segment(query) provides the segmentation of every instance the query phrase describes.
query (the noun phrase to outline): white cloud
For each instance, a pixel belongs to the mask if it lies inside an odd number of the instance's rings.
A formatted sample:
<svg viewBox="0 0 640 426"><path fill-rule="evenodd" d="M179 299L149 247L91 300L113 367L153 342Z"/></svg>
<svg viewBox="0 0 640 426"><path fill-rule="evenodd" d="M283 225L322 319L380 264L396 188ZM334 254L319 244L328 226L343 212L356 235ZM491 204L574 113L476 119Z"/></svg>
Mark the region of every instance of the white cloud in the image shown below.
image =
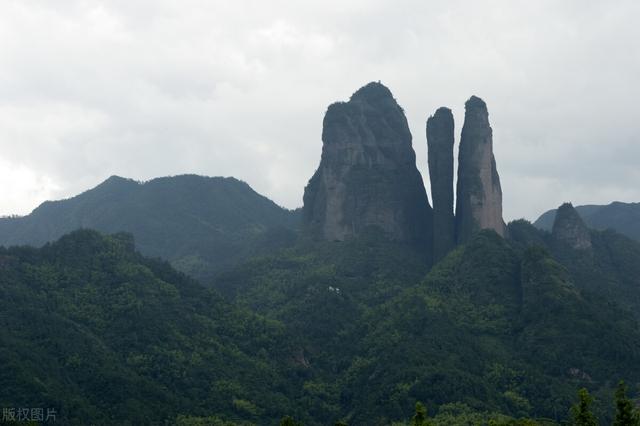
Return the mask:
<svg viewBox="0 0 640 426"><path fill-rule="evenodd" d="M2 202L6 209L14 214L22 215L30 212L33 207L32 203L34 199L46 200L55 197L61 188L48 176L39 174L23 165L9 163L0 159L0 187L2 190Z"/></svg>
<svg viewBox="0 0 640 426"><path fill-rule="evenodd" d="M498 166L503 184L506 218L535 216L567 199L579 203L601 203L617 199L639 201L637 100L640 94L636 79L640 72L640 34L633 18L640 13L640 3L626 0L610 3L591 1L417 1L254 1L154 0L74 1L10 0L0 3L0 164L1 168L0 214L25 213L46 198L71 196L114 174L140 179L187 172L237 176L279 203L293 208L301 204L303 187L319 162L322 117L328 103L345 99L367 81L379 80L388 85L407 113L422 174L427 177L424 121L438 107L445 104L454 110L458 136L462 125L464 101L473 93L484 98L489 106Z"/></svg>

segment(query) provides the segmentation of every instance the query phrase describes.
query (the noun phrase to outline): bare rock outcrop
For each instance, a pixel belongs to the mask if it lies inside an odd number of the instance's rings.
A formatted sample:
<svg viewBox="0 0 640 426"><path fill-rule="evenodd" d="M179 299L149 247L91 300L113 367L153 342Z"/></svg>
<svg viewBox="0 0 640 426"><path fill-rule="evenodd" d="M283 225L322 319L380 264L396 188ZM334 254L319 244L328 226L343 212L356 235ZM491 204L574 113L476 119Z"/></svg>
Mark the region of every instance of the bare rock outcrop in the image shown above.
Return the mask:
<svg viewBox="0 0 640 426"><path fill-rule="evenodd" d="M404 113L387 87L379 83L369 83L354 93L348 102L340 102L330 105L324 118L322 138L323 146L320 164L304 191L303 226L310 235L318 239L343 241L358 236L368 227L380 228L391 240L429 244L432 237L432 212L421 176L416 166L416 159L412 144L412 139Z"/></svg>
<svg viewBox="0 0 640 426"><path fill-rule="evenodd" d="M502 217L502 194L499 176L497 172L495 159L493 154L492 129L489 124L487 107L484 101L478 97L472 96L465 104L465 117L459 149L456 212L456 237L458 243L464 243L476 232L481 229L494 229L501 237L505 235L506 227Z"/></svg>
<svg viewBox="0 0 640 426"><path fill-rule="evenodd" d="M576 210L571 203L564 203L558 208L552 230L552 235L555 241L559 241L568 245L575 249L588 249L592 247L591 235L589 230L584 222Z"/></svg>
<svg viewBox="0 0 640 426"><path fill-rule="evenodd" d="M433 250L434 260L438 261L454 248L456 243L455 234L454 201L453 187L454 183L454 118L450 109L441 106L427 121L426 130L428 153L428 161L433 207Z"/></svg>

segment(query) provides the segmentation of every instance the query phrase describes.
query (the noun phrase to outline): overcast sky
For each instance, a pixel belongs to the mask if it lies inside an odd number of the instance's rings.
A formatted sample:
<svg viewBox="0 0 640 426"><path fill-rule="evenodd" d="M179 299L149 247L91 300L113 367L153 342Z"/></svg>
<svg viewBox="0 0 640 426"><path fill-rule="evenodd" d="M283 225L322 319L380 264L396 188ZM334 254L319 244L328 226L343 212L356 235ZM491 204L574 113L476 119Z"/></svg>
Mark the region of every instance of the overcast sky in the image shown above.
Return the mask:
<svg viewBox="0 0 640 426"><path fill-rule="evenodd" d="M304 187L320 161L322 118L329 103L345 99L366 82L379 80L390 88L408 116L421 174L427 180L425 120L439 105L453 108L459 139L466 99L475 93L487 102L494 134L494 149L503 189L505 219L534 218L565 200L577 204L640 200L640 2L636 0L596 1L516 1L334 0L312 1L119 0L95 1L1 0L0 5L0 214L26 214L44 200L69 197L92 187L114 174L141 180L184 173L235 176L284 207L300 207Z"/></svg>

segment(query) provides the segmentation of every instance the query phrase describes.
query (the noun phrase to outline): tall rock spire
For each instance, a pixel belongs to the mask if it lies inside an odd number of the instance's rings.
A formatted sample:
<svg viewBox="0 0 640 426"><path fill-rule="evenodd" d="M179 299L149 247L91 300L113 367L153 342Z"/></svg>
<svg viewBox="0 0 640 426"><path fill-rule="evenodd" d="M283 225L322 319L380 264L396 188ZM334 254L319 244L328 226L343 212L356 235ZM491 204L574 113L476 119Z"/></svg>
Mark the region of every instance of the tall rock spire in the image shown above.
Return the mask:
<svg viewBox="0 0 640 426"><path fill-rule="evenodd" d="M421 176L416 166L416 159L412 144L412 139L403 110L396 102L388 88L379 83L370 83L354 93L348 102L338 102L329 106L324 119L322 136L323 146L320 164L304 191L303 225L308 233L316 238L330 240L346 240L359 235L367 227L378 227L392 240L429 244L432 237L432 212Z"/></svg>
<svg viewBox="0 0 640 426"><path fill-rule="evenodd" d="M580 216L571 203L564 203L558 208L555 219L553 224L552 233L554 240L567 244L573 248L578 249L588 249L592 247L591 235L589 230Z"/></svg>
<svg viewBox="0 0 640 426"><path fill-rule="evenodd" d="M504 236L506 227L502 218L502 193L492 148L492 130L489 123L487 107L484 101L478 97L472 96L465 104L465 117L459 149L456 212L456 234L458 243L463 243L469 239L472 234L481 229L493 229L500 235Z"/></svg>
<svg viewBox="0 0 640 426"><path fill-rule="evenodd" d="M434 219L433 232L433 251L434 261L441 260L455 245L455 222L453 209L454 197L453 193L454 163L453 151L454 143L454 119L450 109L441 106L427 121L426 131L428 150L428 162L433 204L433 215Z"/></svg>

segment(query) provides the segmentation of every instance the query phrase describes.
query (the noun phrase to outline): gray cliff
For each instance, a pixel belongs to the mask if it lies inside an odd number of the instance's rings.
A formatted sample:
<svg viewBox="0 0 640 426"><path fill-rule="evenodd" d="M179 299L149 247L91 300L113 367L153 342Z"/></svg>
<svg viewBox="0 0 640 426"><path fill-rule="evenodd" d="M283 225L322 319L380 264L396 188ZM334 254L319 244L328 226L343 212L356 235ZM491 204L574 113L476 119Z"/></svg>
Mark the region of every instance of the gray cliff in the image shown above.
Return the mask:
<svg viewBox="0 0 640 426"><path fill-rule="evenodd" d="M453 184L454 176L454 119L450 109L441 107L427 120L426 129L428 152L428 161L433 207L433 250L434 260L438 261L455 247L455 229Z"/></svg>
<svg viewBox="0 0 640 426"><path fill-rule="evenodd" d="M472 234L481 229L494 229L499 235L504 236L506 227L502 217L502 194L499 176L497 172L492 143L492 130L489 123L487 107L484 101L478 97L472 96L465 104L465 117L459 149L456 212L456 237L458 243L464 243L470 238Z"/></svg>
<svg viewBox="0 0 640 426"><path fill-rule="evenodd" d="M432 212L421 176L416 166L416 159L412 144L412 138L403 110L397 103L389 89L379 83L369 83L354 93L348 102L340 102L330 105L324 117L322 137L323 146L320 164L304 191L303 225L308 234L317 239L344 241L359 235L367 228L373 227L380 229L392 240L422 244L426 246L432 241Z"/></svg>

